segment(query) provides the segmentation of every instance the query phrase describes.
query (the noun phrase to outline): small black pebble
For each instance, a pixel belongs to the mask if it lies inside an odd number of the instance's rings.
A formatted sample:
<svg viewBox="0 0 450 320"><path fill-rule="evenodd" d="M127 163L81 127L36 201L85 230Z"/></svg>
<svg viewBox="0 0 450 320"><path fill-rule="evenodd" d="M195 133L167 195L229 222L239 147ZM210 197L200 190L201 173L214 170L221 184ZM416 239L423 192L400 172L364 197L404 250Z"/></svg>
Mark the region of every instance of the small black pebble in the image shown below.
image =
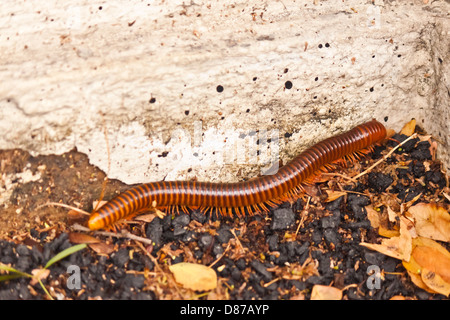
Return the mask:
<svg viewBox="0 0 450 320"><path fill-rule="evenodd" d="M321 230L317 229L315 229L312 234L311 240L313 241L315 245L319 244L322 240L323 235Z"/></svg>
<svg viewBox="0 0 450 320"><path fill-rule="evenodd" d="M340 206L344 198L343 196L342 196L333 201L327 203L325 209L331 211L339 209Z"/></svg>
<svg viewBox="0 0 450 320"><path fill-rule="evenodd" d="M360 194L349 194L348 199L348 204L356 219L362 219L366 217L366 211L364 207L370 204L370 200L368 197L359 195Z"/></svg>
<svg viewBox="0 0 450 320"><path fill-rule="evenodd" d="M370 173L369 174L368 181L369 187L370 187L377 192L382 192L386 190L393 182L394 181L392 177L388 175L378 172L372 172Z"/></svg>
<svg viewBox="0 0 450 320"><path fill-rule="evenodd" d="M112 259L115 265L119 267L123 267L130 259L129 252L127 249L123 248L122 248L112 255Z"/></svg>
<svg viewBox="0 0 450 320"><path fill-rule="evenodd" d="M338 234L336 230L331 228L326 228L328 229L324 230L324 238L327 243L331 243L335 245L338 244L339 240Z"/></svg>
<svg viewBox="0 0 450 320"><path fill-rule="evenodd" d="M266 282L272 280L272 275L262 263L257 260L254 260L250 262L250 266L262 276Z"/></svg>
<svg viewBox="0 0 450 320"><path fill-rule="evenodd" d="M215 256L220 256L224 251L224 250L220 243L217 243L213 245L212 252Z"/></svg>
<svg viewBox="0 0 450 320"><path fill-rule="evenodd" d="M340 213L337 209L336 211L336 215L333 215L325 217L321 219L321 224L322 228L335 228L339 225L340 219Z"/></svg>
<svg viewBox="0 0 450 320"><path fill-rule="evenodd" d="M199 222L203 224L206 220L207 218L205 214L198 210L194 210L191 214L191 218L194 220Z"/></svg>
<svg viewBox="0 0 450 320"><path fill-rule="evenodd" d="M163 230L162 223L161 219L157 218L154 218L148 225L146 230L146 234L147 238L151 239L155 244L159 244L161 241L162 234Z"/></svg>
<svg viewBox="0 0 450 320"><path fill-rule="evenodd" d="M266 242L267 242L269 246L269 250L272 251L278 251L279 247L279 239L277 234L274 234L267 237Z"/></svg>
<svg viewBox="0 0 450 320"><path fill-rule="evenodd" d="M213 241L213 239L212 235L211 235L207 233L203 234L199 237L198 242L199 247L206 249L210 247Z"/></svg>
<svg viewBox="0 0 450 320"><path fill-rule="evenodd" d="M408 153L412 151L416 145L420 140L419 138L415 138L408 141L395 151L397 153L404 153L404 152ZM408 138L409 137L403 134L394 134L391 139L388 143L388 145L394 147Z"/></svg>
<svg viewBox="0 0 450 320"><path fill-rule="evenodd" d="M238 268L234 267L236 268L233 268L231 272L231 277L234 279L232 280L239 281L241 278L241 272Z"/></svg>
<svg viewBox="0 0 450 320"><path fill-rule="evenodd" d="M246 262L244 258L238 258L240 259L236 260L235 264L238 269L243 270L246 268Z"/></svg>
<svg viewBox="0 0 450 320"><path fill-rule="evenodd" d="M439 188L443 188L446 184L446 182L445 177L443 173L439 171L430 171L432 170L425 172L425 179L426 183L432 182L433 183L439 186Z"/></svg>
<svg viewBox="0 0 450 320"><path fill-rule="evenodd" d="M172 226L174 227L174 236L178 236L182 235L186 233L186 231L185 227L189 224L190 220L190 216L187 214L181 213L183 214L178 215L174 218L172 222Z"/></svg>
<svg viewBox="0 0 450 320"><path fill-rule="evenodd" d="M176 216L175 217L172 222L173 227L178 226L184 227L188 225L190 221L190 216L187 214L183 213Z"/></svg>
<svg viewBox="0 0 450 320"><path fill-rule="evenodd" d="M380 266L383 260L384 260L384 256L381 254L376 252L372 252L366 251L364 254L364 260L370 265L375 265Z"/></svg>
<svg viewBox="0 0 450 320"><path fill-rule="evenodd" d="M411 163L410 161L409 167L411 171L416 178L418 178L422 177L425 173L425 168L423 162L413 161Z"/></svg>
<svg viewBox="0 0 450 320"><path fill-rule="evenodd" d="M282 209L277 209L273 211L273 217L271 225L271 229L274 230L281 230L286 229L291 226L295 223L295 215L292 209L284 208L280 208Z"/></svg>
<svg viewBox="0 0 450 320"><path fill-rule="evenodd" d="M222 243L227 243L232 237L233 239L233 235L230 231L230 227L226 225L222 225L219 229L216 237L219 242Z"/></svg>
<svg viewBox="0 0 450 320"><path fill-rule="evenodd" d="M28 256L30 254L30 250L28 249L26 245L20 244L16 247L16 252L21 256Z"/></svg>

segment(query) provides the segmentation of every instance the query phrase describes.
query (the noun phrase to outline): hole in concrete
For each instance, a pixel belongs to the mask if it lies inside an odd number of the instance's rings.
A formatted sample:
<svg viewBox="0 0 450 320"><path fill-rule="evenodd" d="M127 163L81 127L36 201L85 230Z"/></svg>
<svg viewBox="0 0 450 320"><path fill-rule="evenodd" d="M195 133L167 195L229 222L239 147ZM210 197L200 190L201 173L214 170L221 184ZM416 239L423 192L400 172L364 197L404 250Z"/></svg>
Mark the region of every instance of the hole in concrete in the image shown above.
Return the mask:
<svg viewBox="0 0 450 320"><path fill-rule="evenodd" d="M291 81L286 81L285 84L285 88L287 89L291 89L293 85Z"/></svg>

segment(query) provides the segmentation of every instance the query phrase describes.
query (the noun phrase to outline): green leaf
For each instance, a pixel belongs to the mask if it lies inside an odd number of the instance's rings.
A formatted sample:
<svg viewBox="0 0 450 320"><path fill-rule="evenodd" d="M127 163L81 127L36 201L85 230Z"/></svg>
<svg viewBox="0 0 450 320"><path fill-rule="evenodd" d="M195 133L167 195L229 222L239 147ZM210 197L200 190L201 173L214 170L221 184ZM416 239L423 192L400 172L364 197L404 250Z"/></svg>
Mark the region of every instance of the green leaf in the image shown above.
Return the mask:
<svg viewBox="0 0 450 320"><path fill-rule="evenodd" d="M10 272L16 273L19 276L16 276L16 278L20 276L27 277L31 277L33 276L27 273L23 272L22 272L18 270L3 264L0 264L0 270L4 270Z"/></svg>
<svg viewBox="0 0 450 320"><path fill-rule="evenodd" d="M50 300L54 300L53 298L48 291L40 279L39 280L38 279L39 283L44 291L46 293Z"/></svg>
<svg viewBox="0 0 450 320"><path fill-rule="evenodd" d="M62 251L50 259L45 266L44 269L46 269L52 265L53 264L78 251L79 251L87 247L87 244L80 244L73 246L66 249Z"/></svg>
<svg viewBox="0 0 450 320"><path fill-rule="evenodd" d="M1 275L0 276L0 282L14 279L19 278L24 276L24 275L16 273L15 274Z"/></svg>

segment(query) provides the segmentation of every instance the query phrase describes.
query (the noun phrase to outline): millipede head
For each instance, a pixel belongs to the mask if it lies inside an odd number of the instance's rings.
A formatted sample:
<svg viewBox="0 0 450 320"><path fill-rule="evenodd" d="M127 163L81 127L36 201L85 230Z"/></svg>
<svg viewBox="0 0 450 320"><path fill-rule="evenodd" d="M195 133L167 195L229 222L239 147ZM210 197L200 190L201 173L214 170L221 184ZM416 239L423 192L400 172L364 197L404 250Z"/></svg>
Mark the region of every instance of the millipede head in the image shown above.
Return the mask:
<svg viewBox="0 0 450 320"><path fill-rule="evenodd" d="M97 212L93 212L88 221L88 226L90 230L97 230L102 229L106 227L106 220Z"/></svg>

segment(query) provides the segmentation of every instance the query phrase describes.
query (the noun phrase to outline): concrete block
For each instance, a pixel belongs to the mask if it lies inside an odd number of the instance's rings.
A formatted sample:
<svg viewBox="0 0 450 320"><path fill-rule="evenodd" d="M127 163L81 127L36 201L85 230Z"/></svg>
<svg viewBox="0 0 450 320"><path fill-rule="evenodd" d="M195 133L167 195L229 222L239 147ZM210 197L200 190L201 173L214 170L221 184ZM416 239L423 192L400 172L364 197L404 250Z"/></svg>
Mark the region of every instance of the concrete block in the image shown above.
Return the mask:
<svg viewBox="0 0 450 320"><path fill-rule="evenodd" d="M449 167L450 130L449 125L449 8L449 1L312 1L135 1L124 3L116 0L94 3L83 0L64 2L52 0L44 2L0 2L0 80L0 149L21 148L35 154L61 154L74 148L88 155L91 162L107 172L108 176L130 184L160 180L191 179L214 181L238 181L266 172L279 157L285 162L313 143L375 117L396 131L414 116L421 126L440 140L439 154Z"/></svg>

